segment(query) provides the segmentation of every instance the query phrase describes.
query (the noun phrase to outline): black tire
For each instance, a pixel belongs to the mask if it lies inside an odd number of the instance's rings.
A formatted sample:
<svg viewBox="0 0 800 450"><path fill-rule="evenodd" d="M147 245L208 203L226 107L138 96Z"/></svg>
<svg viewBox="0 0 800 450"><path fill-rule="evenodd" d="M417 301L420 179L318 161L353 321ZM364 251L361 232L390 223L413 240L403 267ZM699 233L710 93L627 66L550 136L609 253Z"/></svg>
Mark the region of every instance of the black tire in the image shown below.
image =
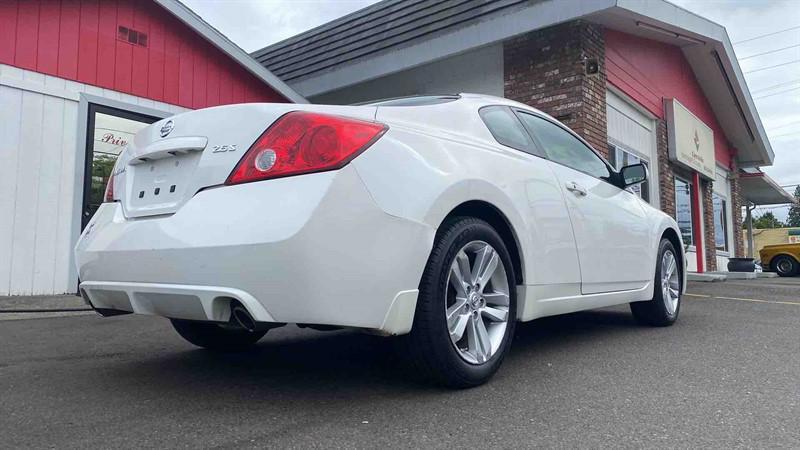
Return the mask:
<svg viewBox="0 0 800 450"><path fill-rule="evenodd" d="M683 278L683 268L673 245L670 241L666 239L661 240L658 253L654 278L654 291L652 300L630 303L630 308L634 317L640 324L659 327L670 326L677 320L679 314L682 301L681 297ZM675 270L678 270L678 297L676 306L674 312L670 312L662 288L662 263L663 257L666 252L671 252L675 259L676 266Z"/></svg>
<svg viewBox="0 0 800 450"><path fill-rule="evenodd" d="M243 351L250 347L266 334L266 331L256 331L252 332L242 329L238 329L214 323L195 321L174 319L170 319L173 326L179 335L189 342L199 347L218 352L232 352Z"/></svg>
<svg viewBox="0 0 800 450"><path fill-rule="evenodd" d="M434 383L453 388L468 388L482 384L489 380L498 369L512 341L516 320L516 286L513 266L508 252L501 237L489 224L477 218L457 217L445 222L437 233L433 248L422 277L412 330L409 334L400 338L399 342L415 373ZM469 363L462 358L451 341L445 315L448 275L456 255L464 246L474 241L483 241L495 249L505 269L508 286L508 313L505 333L495 353L483 363Z"/></svg>
<svg viewBox="0 0 800 450"><path fill-rule="evenodd" d="M771 265L772 270L782 277L792 277L797 275L800 269L800 265L797 260L787 255L780 255L772 259L770 266Z"/></svg>

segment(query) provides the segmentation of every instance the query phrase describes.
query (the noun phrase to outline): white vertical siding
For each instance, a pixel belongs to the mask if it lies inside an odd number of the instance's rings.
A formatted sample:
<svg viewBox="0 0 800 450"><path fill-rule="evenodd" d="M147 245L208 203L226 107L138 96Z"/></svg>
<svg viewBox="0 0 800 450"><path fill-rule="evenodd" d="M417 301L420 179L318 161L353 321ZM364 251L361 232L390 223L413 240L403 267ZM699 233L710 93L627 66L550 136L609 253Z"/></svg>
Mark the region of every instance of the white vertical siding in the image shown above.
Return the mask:
<svg viewBox="0 0 800 450"><path fill-rule="evenodd" d="M21 121L19 132L19 154L17 166L17 182L15 192L15 200L14 221L12 235L10 293L33 293L39 290L33 288L33 275L35 244L35 233L37 220L39 183L49 183L49 180L40 179L40 167L43 136L42 129L44 113L44 96L33 92L23 91L20 112Z"/></svg>
<svg viewBox="0 0 800 450"><path fill-rule="evenodd" d="M650 192L650 204L658 208L660 205L658 163L656 136L656 121L632 105L632 102L608 90L606 94L607 106L607 129L609 142L622 147L628 151L632 151L649 162L650 176L652 180L649 184Z"/></svg>
<svg viewBox="0 0 800 450"><path fill-rule="evenodd" d="M82 179L77 173L78 152L85 152L84 148L76 148L78 115L78 108L65 101L62 132L60 145L61 157L61 163L59 177L59 201L57 206L58 210L59 224L56 231L55 258L53 286L53 292L58 292L64 289L66 293L75 289L77 284L75 269L72 265L73 258L72 249L80 231L79 226L80 218L70 220L75 213L76 205L67 199L74 199L76 189L80 189Z"/></svg>
<svg viewBox="0 0 800 450"><path fill-rule="evenodd" d="M137 97L0 64L0 295L56 294L74 292L77 286L77 277L72 260L72 249L79 234L80 217L75 217L81 206L85 143L77 143L81 119L78 115L80 92L173 113L183 112L185 108Z"/></svg>
<svg viewBox="0 0 800 450"><path fill-rule="evenodd" d="M10 289L12 254L14 231L17 178L17 169L19 157L19 140L21 124L22 91L0 85L0 294L8 293Z"/></svg>
<svg viewBox="0 0 800 450"><path fill-rule="evenodd" d="M624 146L637 151L644 155L652 158L652 153L653 142L652 137L653 129L652 120L650 124L645 124L632 118L630 114L626 114L613 106L609 102L607 110L607 116L608 136Z"/></svg>
<svg viewBox="0 0 800 450"><path fill-rule="evenodd" d="M33 229L34 233L32 293L37 294L49 293L54 291L54 276L57 246L57 233L59 221L58 210L60 195L60 182L62 158L61 137L63 135L65 99L48 96L42 96L44 101L40 145L40 158L37 183L38 191L36 220ZM55 142L51 141L51 136L55 137ZM20 291L25 286L19 286Z"/></svg>

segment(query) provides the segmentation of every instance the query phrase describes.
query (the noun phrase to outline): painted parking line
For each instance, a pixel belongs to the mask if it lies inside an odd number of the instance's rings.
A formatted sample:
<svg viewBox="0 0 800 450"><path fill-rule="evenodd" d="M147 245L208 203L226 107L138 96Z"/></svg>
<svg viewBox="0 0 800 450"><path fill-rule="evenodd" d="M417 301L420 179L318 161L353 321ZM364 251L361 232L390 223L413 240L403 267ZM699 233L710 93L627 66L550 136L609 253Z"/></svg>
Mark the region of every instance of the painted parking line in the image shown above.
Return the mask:
<svg viewBox="0 0 800 450"><path fill-rule="evenodd" d="M687 293L683 295L694 297L703 298L718 299L738 301L752 302L757 303L765 303L776 304L791 305L800 306L800 302L782 301L772 301L759 299L743 298L720 296L716 296L701 294L693 294Z"/></svg>

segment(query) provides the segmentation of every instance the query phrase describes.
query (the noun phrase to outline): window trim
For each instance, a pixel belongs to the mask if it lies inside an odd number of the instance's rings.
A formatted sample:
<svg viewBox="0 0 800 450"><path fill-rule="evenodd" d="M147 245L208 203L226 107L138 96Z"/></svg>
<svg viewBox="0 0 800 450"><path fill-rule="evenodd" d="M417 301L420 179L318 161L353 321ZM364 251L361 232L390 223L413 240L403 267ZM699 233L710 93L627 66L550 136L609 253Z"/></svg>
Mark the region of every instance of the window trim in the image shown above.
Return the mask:
<svg viewBox="0 0 800 450"><path fill-rule="evenodd" d="M692 241L688 246L684 241L684 245L687 245L689 251L696 250L696 244L694 241L695 236L694 223L694 215L695 213L692 198L692 182L685 179L679 176L673 176L673 193L675 204L675 215L674 219L677 224L677 212L678 208L677 201L677 191L675 188L675 182L680 181L684 183L688 186L690 219L690 226L691 232L690 234ZM680 224L679 226L679 232L680 230Z"/></svg>
<svg viewBox="0 0 800 450"><path fill-rule="evenodd" d="M736 231L735 216L730 200L732 195L732 188L730 178L730 168L723 166L717 161L715 171L715 177L712 192L721 196L727 203L726 214L728 229L727 233L728 241L728 251L717 251L718 256L728 257L741 256L736 254L735 244L733 245ZM721 177L723 182L719 182Z"/></svg>
<svg viewBox="0 0 800 450"><path fill-rule="evenodd" d="M621 186L621 181L619 172L614 169L605 158L586 141L582 137L565 125L550 117L538 112L524 109L519 107L510 107L518 119L542 153L544 158L552 162L587 175L607 183L624 191L626 190ZM562 129L575 138L592 152L606 167L609 172L609 178L598 177L593 174L587 172L567 165L554 160L545 152L544 146L534 132L525 123L519 116L519 114L529 114L546 121Z"/></svg>
<svg viewBox="0 0 800 450"><path fill-rule="evenodd" d="M648 178L643 182L638 185L646 184L648 189L641 189L640 192L646 192L648 198L646 199L641 195L637 196L647 203L652 206L652 185L653 180L649 175L652 174L652 163L649 157L643 156L641 152L636 151L626 146L618 144L609 140L608 144L609 148L609 158L610 156L610 147L614 147L614 151L624 152L638 159L640 163L644 164L648 172ZM622 167L621 167L615 171L620 174ZM628 187L623 188L627 191ZM616 166L616 160L613 166Z"/></svg>
<svg viewBox="0 0 800 450"><path fill-rule="evenodd" d="M716 245L716 234L714 236L715 240L714 241L717 256L722 256L729 257L730 255L729 229L728 228L728 208L727 208L729 201L727 197L717 192L712 192L712 210L713 220L717 219L713 204L714 196L718 197L722 202L722 211L723 215L722 220L724 243L724 250L720 250ZM716 232L716 223L714 223L714 231Z"/></svg>
<svg viewBox="0 0 800 450"><path fill-rule="evenodd" d="M496 143L504 147L513 149L534 156L547 159L546 155L543 151L541 147L531 135L529 131L525 125L517 115L512 107L505 105L493 104L495 105L487 105L483 106L478 109L478 114L482 122ZM504 110L512 116L518 123L522 132L527 136L530 141L530 148L527 149L509 145L500 141L486 122L483 111L492 108L499 108Z"/></svg>

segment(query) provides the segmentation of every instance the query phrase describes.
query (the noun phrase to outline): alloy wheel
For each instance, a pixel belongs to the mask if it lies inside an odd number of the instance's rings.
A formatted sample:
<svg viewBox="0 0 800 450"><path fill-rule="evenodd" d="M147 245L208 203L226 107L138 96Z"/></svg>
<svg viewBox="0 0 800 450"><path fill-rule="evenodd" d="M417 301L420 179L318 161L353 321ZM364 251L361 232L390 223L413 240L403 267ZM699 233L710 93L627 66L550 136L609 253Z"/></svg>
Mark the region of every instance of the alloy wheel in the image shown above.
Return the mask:
<svg viewBox="0 0 800 450"><path fill-rule="evenodd" d="M667 250L662 254L661 267L661 283L662 295L667 311L672 317L676 312L680 295L680 286L679 273L675 256L671 250Z"/></svg>
<svg viewBox="0 0 800 450"><path fill-rule="evenodd" d="M489 360L498 350L503 340L508 326L510 297L506 270L498 252L490 245L483 241L473 241L460 248L450 266L446 288L445 311L450 338L453 345L462 359L471 364L482 364Z"/></svg>

